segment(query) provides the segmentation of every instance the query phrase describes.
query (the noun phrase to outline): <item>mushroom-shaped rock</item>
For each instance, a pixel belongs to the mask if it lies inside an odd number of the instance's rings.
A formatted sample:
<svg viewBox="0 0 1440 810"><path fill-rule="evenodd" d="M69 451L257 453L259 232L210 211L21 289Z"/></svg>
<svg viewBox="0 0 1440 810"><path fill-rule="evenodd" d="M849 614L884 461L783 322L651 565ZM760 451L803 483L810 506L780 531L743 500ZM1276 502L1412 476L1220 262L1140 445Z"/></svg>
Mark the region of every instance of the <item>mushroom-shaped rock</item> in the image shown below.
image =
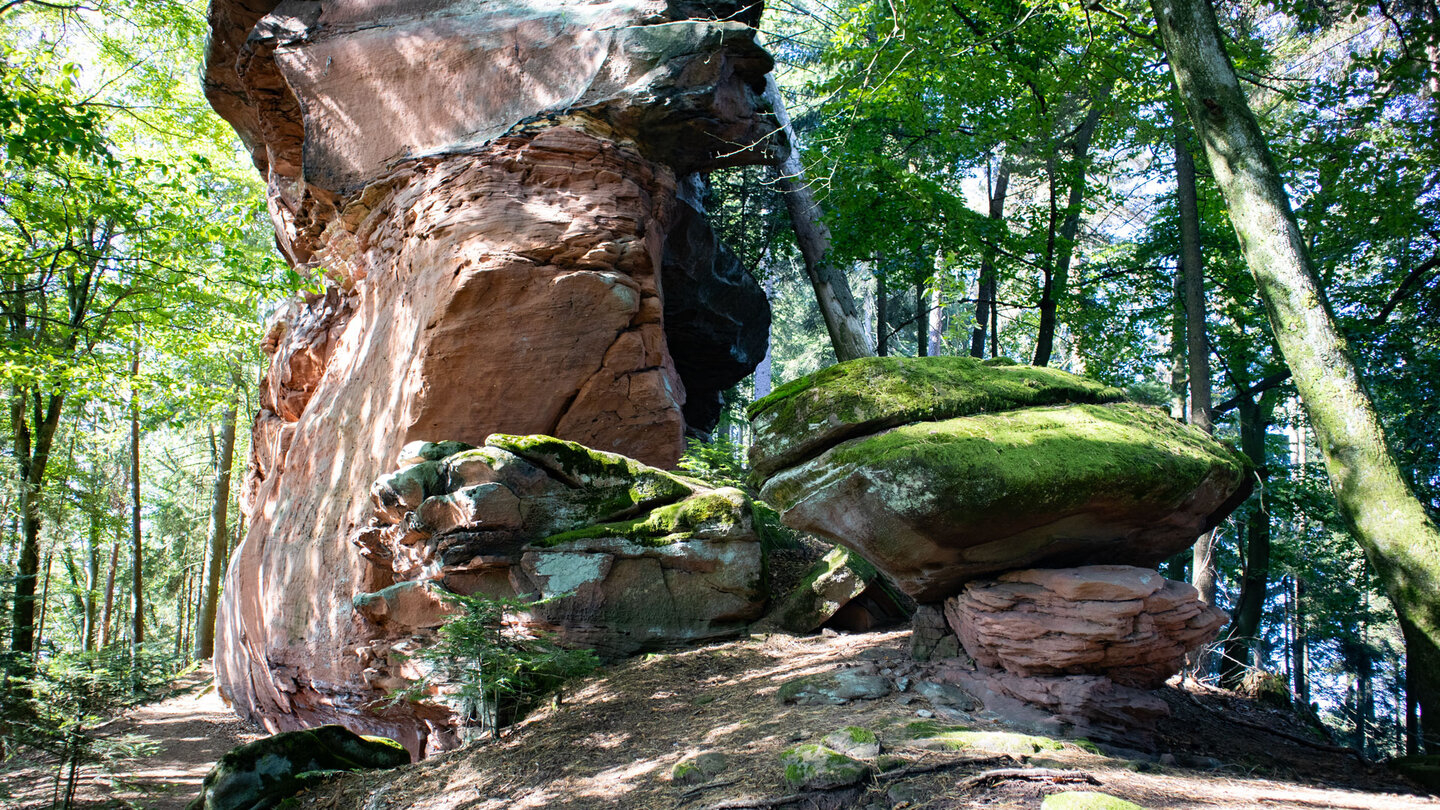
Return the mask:
<svg viewBox="0 0 1440 810"><path fill-rule="evenodd" d="M1023 567L1098 564L1154 565L1187 546L1237 505L1247 484L1244 458L1194 428L1180 424L1157 409L1122 401L1120 391L1058 370L987 364L968 358L871 358L842 364L789 384L751 407L756 434L753 467L765 477L761 496L780 510L785 525L827 537L858 551L921 603L954 595L967 580Z"/></svg>

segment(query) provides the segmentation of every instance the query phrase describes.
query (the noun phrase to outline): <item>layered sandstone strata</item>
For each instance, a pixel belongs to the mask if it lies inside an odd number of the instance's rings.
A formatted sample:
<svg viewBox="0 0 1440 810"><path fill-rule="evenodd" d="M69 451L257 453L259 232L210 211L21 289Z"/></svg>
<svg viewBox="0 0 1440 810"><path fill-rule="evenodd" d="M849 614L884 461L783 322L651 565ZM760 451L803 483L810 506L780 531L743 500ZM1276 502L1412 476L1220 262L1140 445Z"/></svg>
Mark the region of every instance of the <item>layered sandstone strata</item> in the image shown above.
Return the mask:
<svg viewBox="0 0 1440 810"><path fill-rule="evenodd" d="M1201 602L1193 586L1166 579L1153 570L1129 566L1087 566L1063 569L1033 569L1008 572L997 579L970 581L961 593L944 601L946 618L979 671L965 679L982 679L991 690L1040 706L1079 733L1103 739L1123 740L1132 746L1144 741L1154 719L1169 712L1164 702L1149 692L1180 671L1188 654L1214 640L1228 619L1224 611Z"/></svg>
<svg viewBox="0 0 1440 810"><path fill-rule="evenodd" d="M709 234L698 206L695 172L764 160L768 123L755 104L771 59L752 40L758 4L724 2L452 0L329 3L214 0L205 81L210 102L237 129L266 179L279 248L297 269L326 277L328 290L288 306L265 339L272 363L263 383L248 482L250 529L228 572L217 647L218 682L242 714L280 730L336 720L415 741L416 718L375 714L367 708L378 696L360 653L379 631L350 607L355 594L378 591L348 541L370 516L363 494L409 441L442 436L479 444L492 432L551 434L667 467L679 457L687 429L705 429L706 402L761 359L769 316L763 294ZM733 361L717 372L702 359L719 355ZM687 286L686 296L667 297L665 286ZM707 317L674 316L701 308Z"/></svg>

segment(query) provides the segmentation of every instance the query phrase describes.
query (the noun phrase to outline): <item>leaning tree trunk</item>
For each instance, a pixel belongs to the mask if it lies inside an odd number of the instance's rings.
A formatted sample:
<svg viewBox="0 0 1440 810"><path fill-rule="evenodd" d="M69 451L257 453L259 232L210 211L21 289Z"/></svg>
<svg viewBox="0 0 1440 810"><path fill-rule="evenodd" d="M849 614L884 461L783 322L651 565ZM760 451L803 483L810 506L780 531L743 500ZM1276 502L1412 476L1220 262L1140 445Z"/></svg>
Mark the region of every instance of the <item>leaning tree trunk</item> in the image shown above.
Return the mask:
<svg viewBox="0 0 1440 810"><path fill-rule="evenodd" d="M1390 451L1376 410L1365 388L1312 265L1275 164L1222 45L1220 29L1209 0L1152 0L1162 41L1187 111L1202 141L1274 331L1321 448L1339 508L1384 585L1397 612L1416 680L1423 725L1440 726L1440 532L1412 491Z"/></svg>
<svg viewBox="0 0 1440 810"><path fill-rule="evenodd" d="M212 507L208 529L208 560L195 636L195 654L197 659L208 660L214 656L214 632L221 577L226 559L228 535L226 526L228 515L231 473L237 421L237 408L233 406L224 413L216 474L211 503Z"/></svg>
<svg viewBox="0 0 1440 810"><path fill-rule="evenodd" d="M811 282L837 358L843 361L874 355L865 335L864 320L857 307L844 274L828 262L826 254L830 251L830 234L822 219L812 191L805 181L795 133L773 78L767 75L764 98L770 105L786 140L778 167L778 186L786 202L807 275Z"/></svg>

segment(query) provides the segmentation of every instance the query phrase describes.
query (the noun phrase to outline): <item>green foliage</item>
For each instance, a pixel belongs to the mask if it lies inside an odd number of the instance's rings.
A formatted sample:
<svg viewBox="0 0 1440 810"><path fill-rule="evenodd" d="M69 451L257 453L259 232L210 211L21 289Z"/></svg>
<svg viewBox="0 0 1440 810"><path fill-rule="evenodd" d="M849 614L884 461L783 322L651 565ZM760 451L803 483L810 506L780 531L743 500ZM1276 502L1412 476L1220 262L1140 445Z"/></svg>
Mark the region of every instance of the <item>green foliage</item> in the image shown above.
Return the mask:
<svg viewBox="0 0 1440 810"><path fill-rule="evenodd" d="M11 680L0 697L0 749L6 757L0 764L0 775L9 767L31 765L42 758L56 765L56 788L60 806L71 807L79 766L97 766L110 771L126 759L144 755L153 749L153 743L141 734L102 734L98 727L127 708L162 698L183 663L165 643L131 648L127 645L113 645L98 652L67 653L44 657L25 680Z"/></svg>
<svg viewBox="0 0 1440 810"><path fill-rule="evenodd" d="M438 632L436 640L412 656L430 666L429 674L411 686L395 693L395 700L421 700L436 694L453 706L466 725L498 739L501 729L517 721L543 697L557 690L566 679L588 673L599 665L594 651L563 649L548 634L528 632L515 624L513 617L559 597L536 601L520 597L494 597L445 594L445 599L458 611Z"/></svg>
<svg viewBox="0 0 1440 810"><path fill-rule="evenodd" d="M747 489L746 478L749 472L746 465L745 448L727 439L717 438L707 441L692 438L687 440L686 451L677 465L678 469L713 486Z"/></svg>

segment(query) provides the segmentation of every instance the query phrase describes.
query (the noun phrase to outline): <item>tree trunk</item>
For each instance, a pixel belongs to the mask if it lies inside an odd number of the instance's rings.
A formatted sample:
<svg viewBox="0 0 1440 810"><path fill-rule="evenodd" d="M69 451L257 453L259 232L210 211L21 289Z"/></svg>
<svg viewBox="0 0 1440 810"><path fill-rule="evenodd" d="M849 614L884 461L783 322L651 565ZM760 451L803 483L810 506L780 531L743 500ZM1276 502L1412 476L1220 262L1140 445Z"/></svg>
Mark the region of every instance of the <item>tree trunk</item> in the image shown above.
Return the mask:
<svg viewBox="0 0 1440 810"><path fill-rule="evenodd" d="M28 655L34 651L35 593L39 569L39 554L42 522L41 511L46 471L64 400L63 396L56 394L44 397L38 392L16 386L11 390L11 425L14 432L13 445L18 472L21 537L21 548L16 573L11 622L11 652L22 656L12 664L11 671L22 676L33 672L33 662Z"/></svg>
<svg viewBox="0 0 1440 810"><path fill-rule="evenodd" d="M53 553L46 556L43 583L39 600L39 613L36 625L34 640L35 648L37 652L43 643L45 625L47 616L49 590L53 566Z"/></svg>
<svg viewBox="0 0 1440 810"><path fill-rule="evenodd" d="M98 605L99 569L101 528L100 513L92 504L89 516L89 527L86 551L86 573L84 603L84 615L82 641L84 650L88 652L96 649L97 634L95 625L98 617Z"/></svg>
<svg viewBox="0 0 1440 810"><path fill-rule="evenodd" d="M1054 253L1053 271L1046 284L1046 295L1042 297L1036 354L1034 365L1047 366L1053 353L1054 336L1058 323L1057 314L1059 301L1063 299L1068 285L1068 276L1078 233L1086 187L1089 152L1096 128L1110 97L1111 87L1105 83L1093 100L1085 118L1077 131L1072 147L1072 164L1067 172L1068 198Z"/></svg>
<svg viewBox="0 0 1440 810"><path fill-rule="evenodd" d="M137 338L131 366L130 441L130 495L132 562L132 627L131 642L136 648L144 642L143 554L141 523L140 477L141 473L139 407L138 397L139 347Z"/></svg>
<svg viewBox="0 0 1440 810"><path fill-rule="evenodd" d="M987 326L993 319L997 289L995 259L997 252L993 240L987 240L983 249L979 276L977 283L975 325L972 331L970 355L976 358L984 358ZM988 218L997 225L1004 219L1003 212L1010 174L1009 160L1002 160L997 172L989 200Z"/></svg>
<svg viewBox="0 0 1440 810"><path fill-rule="evenodd" d="M1383 429L1311 263L1273 158L1235 77L1209 0L1152 0L1165 50L1191 119L1202 140L1247 261L1322 452L1339 507L1394 604L1416 673L1422 725L1440 717L1440 532L1414 494L1389 449Z"/></svg>
<svg viewBox="0 0 1440 810"><path fill-rule="evenodd" d="M1185 421L1187 414L1188 379L1187 370L1187 348L1186 309L1184 301L1184 278L1182 272L1177 272L1174 278L1174 294L1172 300L1171 327L1170 332L1170 370L1171 416L1179 421Z"/></svg>
<svg viewBox="0 0 1440 810"><path fill-rule="evenodd" d="M207 660L214 656L214 633L218 598L226 555L228 537L227 526L231 473L237 421L237 407L233 406L224 413L216 473L212 496L212 507L207 531L208 543L208 560L195 635L195 654L198 659Z"/></svg>
<svg viewBox="0 0 1440 810"><path fill-rule="evenodd" d="M117 529L117 535L112 539L112 543L109 566L106 582L104 605L100 623L99 648L103 649L109 645L112 640L111 633L115 592L120 546L120 536Z"/></svg>
<svg viewBox="0 0 1440 810"><path fill-rule="evenodd" d="M873 355L865 336L865 327L844 274L827 261L830 244L830 234L822 219L812 191L804 179L796 135L773 77L767 76L764 98L769 103L785 137L781 159L777 168L777 185L785 199L804 265L838 360L844 361Z"/></svg>
<svg viewBox="0 0 1440 810"><path fill-rule="evenodd" d="M888 342L889 332L887 271L881 267L876 274L876 355L882 357L888 356Z"/></svg>
<svg viewBox="0 0 1440 810"><path fill-rule="evenodd" d="M945 321L944 303L942 297L941 285L938 280L931 293L928 316L928 340L931 354L938 355L942 353Z"/></svg>
<svg viewBox="0 0 1440 810"><path fill-rule="evenodd" d="M1254 495L1256 502L1246 524L1246 547L1240 592L1233 610L1230 628L1225 635L1220 670L1221 686L1235 690L1242 683L1260 628L1268 587L1268 579L1271 551L1271 523L1265 500L1268 475L1265 452L1265 441L1275 402L1273 389L1262 394L1258 403L1253 395L1242 396L1238 408L1242 450L1253 465L1258 480Z"/></svg>
<svg viewBox="0 0 1440 810"><path fill-rule="evenodd" d="M917 342L916 357L926 357L929 353L928 337L929 327L927 304L926 286L923 279L917 277L915 285L916 335Z"/></svg>
<svg viewBox="0 0 1440 810"><path fill-rule="evenodd" d="M1310 706L1310 694L1307 670L1308 664L1308 636L1304 606L1305 582L1298 574L1294 579L1295 641L1292 651L1293 657L1292 668L1294 683L1294 692L1297 699L1305 708Z"/></svg>

